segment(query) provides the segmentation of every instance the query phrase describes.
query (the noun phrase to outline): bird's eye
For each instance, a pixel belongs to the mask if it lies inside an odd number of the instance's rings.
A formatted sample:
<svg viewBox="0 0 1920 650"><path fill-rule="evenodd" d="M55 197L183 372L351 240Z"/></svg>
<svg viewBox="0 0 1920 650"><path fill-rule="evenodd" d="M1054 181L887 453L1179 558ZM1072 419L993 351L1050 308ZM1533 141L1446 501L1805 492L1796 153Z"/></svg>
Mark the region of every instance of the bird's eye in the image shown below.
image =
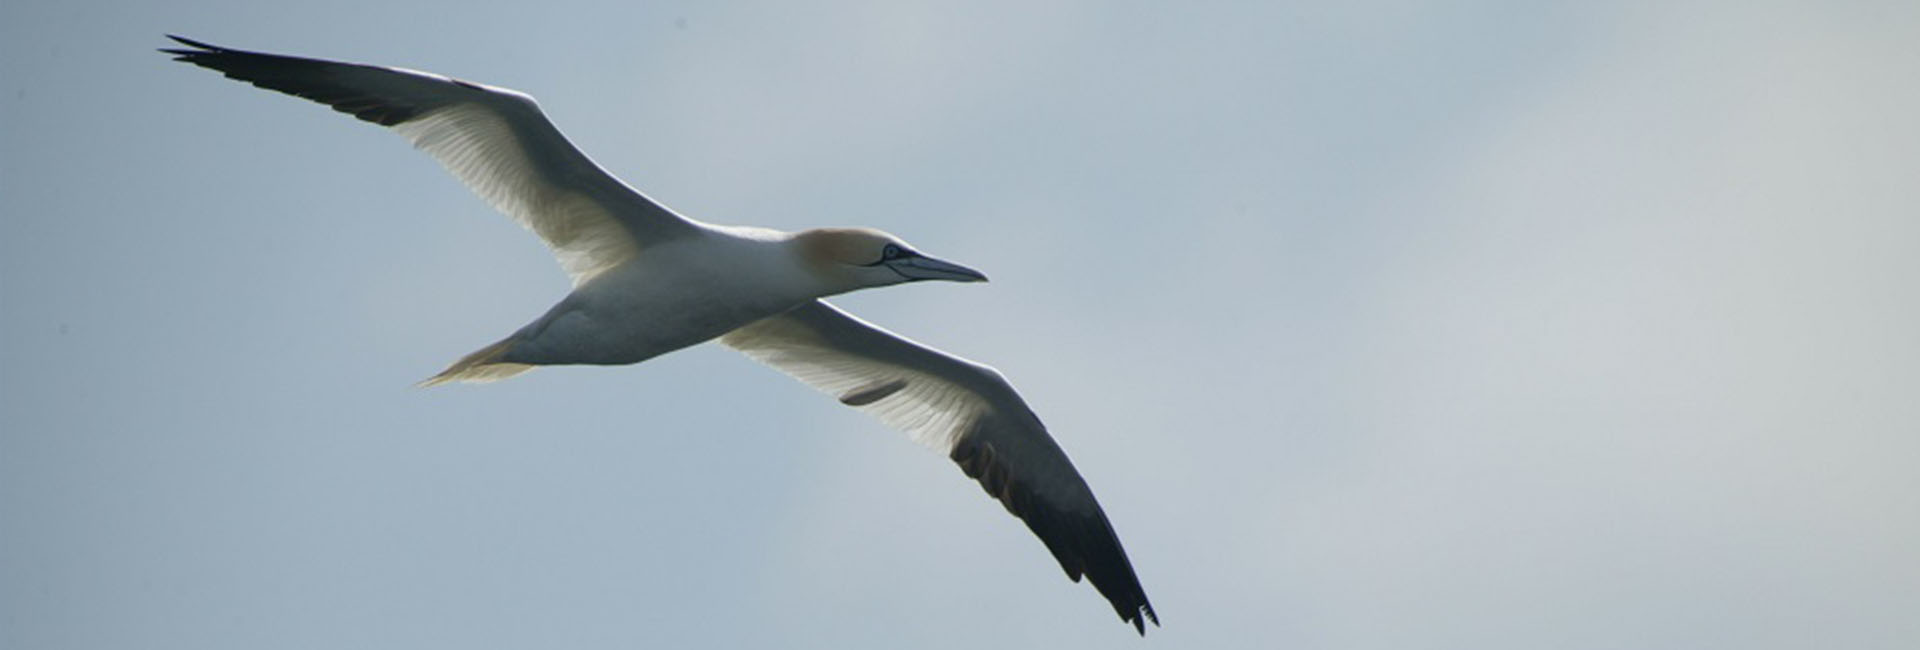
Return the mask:
<svg viewBox="0 0 1920 650"><path fill-rule="evenodd" d="M889 243L884 246L882 253L882 259L887 260L898 259L901 255L902 251L897 245Z"/></svg>

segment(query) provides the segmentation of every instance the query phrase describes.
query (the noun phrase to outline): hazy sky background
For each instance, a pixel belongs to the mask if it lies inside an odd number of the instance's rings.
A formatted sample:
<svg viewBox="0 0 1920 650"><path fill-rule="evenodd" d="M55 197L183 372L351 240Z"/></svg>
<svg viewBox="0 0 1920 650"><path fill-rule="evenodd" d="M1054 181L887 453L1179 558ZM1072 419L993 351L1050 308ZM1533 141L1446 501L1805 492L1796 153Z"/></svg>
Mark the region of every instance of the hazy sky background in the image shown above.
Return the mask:
<svg viewBox="0 0 1920 650"><path fill-rule="evenodd" d="M1915 2L1369 3L529 3L101 3L9 0L0 11L0 648L425 648L754 647L863 648L1920 648L1920 17ZM547 250L390 133L302 101L247 87L154 53L168 31L231 46L427 69L531 92L581 148L622 177L695 219L770 226L873 225L992 275L992 284L899 286L838 301L873 322L1004 370L1049 425L1103 500L1165 625L1140 642L1090 587L1069 583L1038 541L939 455L731 351L706 345L632 367L544 369L502 384L417 390L410 384L534 318L568 289Z"/></svg>

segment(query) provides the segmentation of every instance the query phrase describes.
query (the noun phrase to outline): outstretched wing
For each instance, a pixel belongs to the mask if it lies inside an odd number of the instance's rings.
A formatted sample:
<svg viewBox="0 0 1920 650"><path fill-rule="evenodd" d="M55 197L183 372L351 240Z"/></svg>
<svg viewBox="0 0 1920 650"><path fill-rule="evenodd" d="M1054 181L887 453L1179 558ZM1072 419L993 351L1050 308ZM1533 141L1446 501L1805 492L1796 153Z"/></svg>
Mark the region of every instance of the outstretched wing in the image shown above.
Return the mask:
<svg viewBox="0 0 1920 650"><path fill-rule="evenodd" d="M1087 484L1024 401L996 370L921 345L860 320L824 302L816 301L723 335L721 342L881 419L885 424L905 431L917 441L945 453L1040 538L1076 583L1084 574L1121 616L1144 634L1144 619L1159 624L1118 538Z"/></svg>
<svg viewBox="0 0 1920 650"><path fill-rule="evenodd" d="M543 238L577 286L633 257L643 247L692 233L696 225L622 183L575 148L549 120L531 97L518 92L405 69L346 63L235 50L173 36L169 37L193 49L162 49L182 61L221 72L226 76L264 88L310 99L370 122L393 128L441 163L474 192Z"/></svg>

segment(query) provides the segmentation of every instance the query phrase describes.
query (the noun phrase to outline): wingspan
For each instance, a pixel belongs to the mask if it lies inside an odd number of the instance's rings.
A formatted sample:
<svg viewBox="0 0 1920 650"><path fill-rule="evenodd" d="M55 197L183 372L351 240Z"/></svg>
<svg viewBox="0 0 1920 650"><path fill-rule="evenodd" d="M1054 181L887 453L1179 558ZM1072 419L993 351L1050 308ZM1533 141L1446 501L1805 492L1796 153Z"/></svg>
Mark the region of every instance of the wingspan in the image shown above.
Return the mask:
<svg viewBox="0 0 1920 650"><path fill-rule="evenodd" d="M1117 537L1087 484L1026 404L997 371L907 340L817 300L778 316L767 318L723 336L721 341L907 433L919 442L945 453L1042 540L1074 582L1086 576L1122 618L1144 634L1144 621L1159 622Z"/></svg>
<svg viewBox="0 0 1920 650"><path fill-rule="evenodd" d="M577 286L633 257L641 248L692 233L698 226L622 183L575 148L546 117L532 98L519 92L411 70L242 51L169 36L192 49L162 49L179 60L222 72L226 76L265 88L317 101L366 121L393 128L436 159L479 196L543 238Z"/></svg>

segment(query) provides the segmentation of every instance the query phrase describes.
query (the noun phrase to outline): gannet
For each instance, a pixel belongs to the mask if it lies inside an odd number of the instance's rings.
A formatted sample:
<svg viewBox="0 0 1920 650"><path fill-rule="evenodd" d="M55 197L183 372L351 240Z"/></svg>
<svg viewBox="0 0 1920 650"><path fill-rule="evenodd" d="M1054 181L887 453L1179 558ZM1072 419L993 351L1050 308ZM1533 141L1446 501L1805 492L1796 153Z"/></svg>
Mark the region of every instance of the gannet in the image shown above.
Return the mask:
<svg viewBox="0 0 1920 650"><path fill-rule="evenodd" d="M991 367L933 349L856 318L821 299L855 290L929 280L986 281L979 271L923 254L898 237L869 228L822 228L791 233L762 228L708 224L684 217L621 182L574 147L548 119L531 96L512 90L419 71L244 51L168 36L191 49L160 49L175 58L260 87L313 100L401 133L494 207L543 239L572 280L572 292L524 328L457 361L421 385L498 381L541 365L630 364L714 339L871 415L949 457L1037 535L1075 583L1084 576L1142 636L1145 620L1159 622L1114 531L1086 482L1010 383Z"/></svg>

